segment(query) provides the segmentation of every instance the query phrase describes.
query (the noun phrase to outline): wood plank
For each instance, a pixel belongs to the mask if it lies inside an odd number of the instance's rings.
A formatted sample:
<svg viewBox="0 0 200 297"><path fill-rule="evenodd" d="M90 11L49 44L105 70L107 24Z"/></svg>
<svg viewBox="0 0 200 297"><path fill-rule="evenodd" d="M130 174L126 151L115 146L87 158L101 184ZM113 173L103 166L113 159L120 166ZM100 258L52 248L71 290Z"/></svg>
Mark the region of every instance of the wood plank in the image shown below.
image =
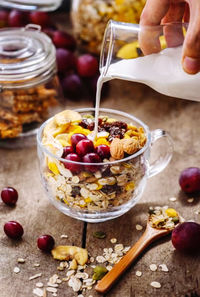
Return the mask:
<svg viewBox="0 0 200 297"><path fill-rule="evenodd" d="M87 235L87 248L91 251L94 256L101 255L103 248L113 246L109 239L116 237L118 241L126 246L134 244L141 235L143 231L136 231L135 224L141 224L144 228L149 206L164 205L168 205L177 209L183 216L187 220L192 219L200 223L200 215L196 215L195 211L199 210L199 199L197 196L192 204L187 202L188 197L181 192L178 183L179 173L186 167L198 165L200 161L198 136L200 132L200 104L198 103L167 97L157 93L147 87L137 84L118 81L112 81L109 100L102 100L101 106L121 110L130 113L143 120L151 129L162 128L170 132L174 140L175 150L173 158L166 170L149 180L144 194L138 204L130 211L121 217L114 220L98 224L88 224ZM197 291L200 295L199 286L200 278L199 257L182 255L175 251L168 236L154 244L130 268L110 292L106 294L106 297L120 297L118 296L135 297L157 296L166 297L184 297L187 293ZM158 265L165 263L170 272L163 272L159 269L153 273L148 267L153 263ZM102 230L107 233L107 238L103 240L97 239L93 237L93 231ZM162 288L156 289L150 286L151 281L160 281ZM168 201L170 197L177 197L177 202L172 202ZM134 274L138 270L143 272L142 276L138 277ZM98 296L100 295L93 291L92 296Z"/></svg>

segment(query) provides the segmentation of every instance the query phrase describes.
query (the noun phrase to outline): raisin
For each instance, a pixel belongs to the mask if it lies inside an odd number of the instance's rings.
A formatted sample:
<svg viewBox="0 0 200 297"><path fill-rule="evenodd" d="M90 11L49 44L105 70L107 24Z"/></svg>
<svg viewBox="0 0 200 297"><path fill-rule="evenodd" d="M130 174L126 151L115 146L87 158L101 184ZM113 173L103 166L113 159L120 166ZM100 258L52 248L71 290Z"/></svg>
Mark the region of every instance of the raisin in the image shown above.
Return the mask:
<svg viewBox="0 0 200 297"><path fill-rule="evenodd" d="M78 186L74 186L72 189L71 195L74 197L76 197L76 195L80 195L80 187Z"/></svg>
<svg viewBox="0 0 200 297"><path fill-rule="evenodd" d="M88 119L83 119L80 123L79 125L84 128L87 129L87 128L89 124L87 120Z"/></svg>
<svg viewBox="0 0 200 297"><path fill-rule="evenodd" d="M120 190L121 191L120 187L119 186L115 184L116 185L108 185L102 186L104 187L100 190L104 193L107 194L111 194L113 192L117 192L118 194Z"/></svg>

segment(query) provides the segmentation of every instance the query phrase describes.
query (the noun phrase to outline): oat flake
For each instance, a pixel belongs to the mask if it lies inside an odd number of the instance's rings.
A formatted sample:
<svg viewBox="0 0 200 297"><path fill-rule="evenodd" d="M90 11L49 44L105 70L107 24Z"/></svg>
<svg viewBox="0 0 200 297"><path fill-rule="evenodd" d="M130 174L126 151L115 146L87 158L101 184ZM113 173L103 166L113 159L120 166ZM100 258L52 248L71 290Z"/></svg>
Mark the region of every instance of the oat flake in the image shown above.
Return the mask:
<svg viewBox="0 0 200 297"><path fill-rule="evenodd" d="M18 273L20 272L20 268L18 267L14 267L13 272L17 274Z"/></svg>
<svg viewBox="0 0 200 297"><path fill-rule="evenodd" d="M194 200L194 198L191 198L187 199L188 204L189 203L192 203Z"/></svg>
<svg viewBox="0 0 200 297"><path fill-rule="evenodd" d="M18 257L17 262L21 264L25 263L25 259L21 258L19 258Z"/></svg>
<svg viewBox="0 0 200 297"><path fill-rule="evenodd" d="M151 286L155 288L161 288L161 284L159 283L160 282L154 281L150 283Z"/></svg>
<svg viewBox="0 0 200 297"><path fill-rule="evenodd" d="M53 293L57 293L57 288L52 287L48 287L45 289L49 292Z"/></svg>
<svg viewBox="0 0 200 297"><path fill-rule="evenodd" d="M143 228L144 227L138 224L136 224L136 230L141 231Z"/></svg>
<svg viewBox="0 0 200 297"><path fill-rule="evenodd" d="M155 264L150 264L150 266L149 266L151 271L156 271L157 269L157 265Z"/></svg>
<svg viewBox="0 0 200 297"><path fill-rule="evenodd" d="M106 259L102 256L98 256L97 255L96 260L98 263L102 263L106 262Z"/></svg>
<svg viewBox="0 0 200 297"><path fill-rule="evenodd" d="M63 234L59 237L64 238L68 238L68 235Z"/></svg>
<svg viewBox="0 0 200 297"><path fill-rule="evenodd" d="M170 197L169 200L173 202L174 202L178 199L175 197Z"/></svg>
<svg viewBox="0 0 200 297"><path fill-rule="evenodd" d="M41 288L44 286L42 282L38 282L37 284L36 282L36 287Z"/></svg>
<svg viewBox="0 0 200 297"><path fill-rule="evenodd" d="M39 297L43 297L44 291L43 290L39 288L35 288L34 290L33 288L33 294L34 294Z"/></svg>
<svg viewBox="0 0 200 297"><path fill-rule="evenodd" d="M160 264L159 267L160 267L162 271L167 272L169 271L167 265L165 264Z"/></svg>
<svg viewBox="0 0 200 297"><path fill-rule="evenodd" d="M30 277L29 276L29 280L32 280L37 278L43 275L41 274L43 273L39 273L34 275Z"/></svg>
<svg viewBox="0 0 200 297"><path fill-rule="evenodd" d="M109 241L112 243L116 243L117 241L117 239L115 238L113 238Z"/></svg>
<svg viewBox="0 0 200 297"><path fill-rule="evenodd" d="M136 271L135 275L136 273L136 276L141 277L142 276L142 272L140 271Z"/></svg>

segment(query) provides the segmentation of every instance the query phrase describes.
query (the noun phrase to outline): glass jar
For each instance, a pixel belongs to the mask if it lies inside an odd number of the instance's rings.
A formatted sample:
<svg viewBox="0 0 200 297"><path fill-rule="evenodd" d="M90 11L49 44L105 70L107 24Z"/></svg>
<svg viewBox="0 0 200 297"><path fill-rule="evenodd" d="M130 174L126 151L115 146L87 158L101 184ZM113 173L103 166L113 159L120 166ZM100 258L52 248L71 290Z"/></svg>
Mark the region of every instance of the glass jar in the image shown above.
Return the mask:
<svg viewBox="0 0 200 297"><path fill-rule="evenodd" d="M19 9L24 10L32 10L49 11L53 11L57 9L61 4L63 0L1 0L1 1L0 5L4 7L11 8Z"/></svg>
<svg viewBox="0 0 200 297"><path fill-rule="evenodd" d="M104 32L107 22L111 19L117 21L133 23L138 23L139 21L140 15L145 4L146 0L72 0L72 20L75 34L81 46L92 53L96 54L100 54L101 43L103 38Z"/></svg>
<svg viewBox="0 0 200 297"><path fill-rule="evenodd" d="M62 94L57 75L55 48L48 36L40 31L40 26L36 25L28 25L24 28L8 28L0 30L0 146L13 146L13 139L17 140L29 136L35 135L38 125L44 120L56 113L61 107Z"/></svg>

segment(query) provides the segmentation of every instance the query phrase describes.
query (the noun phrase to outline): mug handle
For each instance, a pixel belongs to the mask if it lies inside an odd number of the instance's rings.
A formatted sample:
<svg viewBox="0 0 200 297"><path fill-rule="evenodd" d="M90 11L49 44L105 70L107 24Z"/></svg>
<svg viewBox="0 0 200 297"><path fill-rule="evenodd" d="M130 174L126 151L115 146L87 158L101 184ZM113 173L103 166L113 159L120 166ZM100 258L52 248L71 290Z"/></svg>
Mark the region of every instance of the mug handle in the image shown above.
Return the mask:
<svg viewBox="0 0 200 297"><path fill-rule="evenodd" d="M161 154L158 157L154 162L149 165L148 173L148 177L151 177L159 173L165 169L169 163L172 157L174 149L173 142L173 141L170 135L164 130L160 129L156 129L151 132L151 146L159 139L164 137L166 142L165 151Z"/></svg>

